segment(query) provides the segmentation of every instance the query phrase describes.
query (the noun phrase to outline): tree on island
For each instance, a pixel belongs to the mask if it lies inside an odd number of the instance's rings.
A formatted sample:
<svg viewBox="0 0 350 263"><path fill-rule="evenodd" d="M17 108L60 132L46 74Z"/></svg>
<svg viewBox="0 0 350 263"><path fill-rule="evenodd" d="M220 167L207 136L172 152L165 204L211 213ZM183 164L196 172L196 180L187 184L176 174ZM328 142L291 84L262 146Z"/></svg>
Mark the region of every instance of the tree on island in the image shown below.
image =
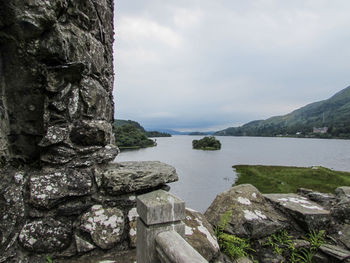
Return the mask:
<svg viewBox="0 0 350 263"><path fill-rule="evenodd" d="M114 128L114 132L117 146L121 149L135 149L156 146L156 144L154 140L148 138L145 132L143 132L131 124L128 124L117 127Z"/></svg>
<svg viewBox="0 0 350 263"><path fill-rule="evenodd" d="M205 137L199 140L193 140L192 143L193 149L208 150L217 150L221 149L221 144L219 140L218 140L213 136L208 136L210 137Z"/></svg>

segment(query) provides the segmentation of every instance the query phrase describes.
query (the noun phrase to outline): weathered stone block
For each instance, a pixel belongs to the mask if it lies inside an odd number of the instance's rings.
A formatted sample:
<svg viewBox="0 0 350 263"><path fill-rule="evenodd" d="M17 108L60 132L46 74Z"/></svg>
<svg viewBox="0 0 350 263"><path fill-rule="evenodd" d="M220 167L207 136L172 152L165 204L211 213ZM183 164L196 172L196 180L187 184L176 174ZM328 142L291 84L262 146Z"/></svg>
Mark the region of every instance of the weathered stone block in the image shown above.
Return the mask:
<svg viewBox="0 0 350 263"><path fill-rule="evenodd" d="M137 197L137 211L139 215L143 222L147 225L161 224L163 223L179 221L185 218L185 204L182 200L175 196L170 193L166 192L162 190L158 190Z"/></svg>
<svg viewBox="0 0 350 263"><path fill-rule="evenodd" d="M93 121L88 121L76 122L70 134L70 138L72 142L78 145L87 146L94 146L92 145L105 146L111 143L113 134L111 125L109 122L96 120L91 120Z"/></svg>
<svg viewBox="0 0 350 263"><path fill-rule="evenodd" d="M304 197L294 194L265 194L264 196L272 202L285 210L292 217L304 228L308 231L316 229L324 229L329 222L330 218L330 211L326 210L321 206L316 203L311 201Z"/></svg>
<svg viewBox="0 0 350 263"><path fill-rule="evenodd" d="M64 199L68 197L83 196L91 192L92 182L91 174L89 170L84 170L64 169L62 170L49 170L42 173L36 174L31 176L29 184L30 190L30 201L34 206L46 208L51 208Z"/></svg>
<svg viewBox="0 0 350 263"><path fill-rule="evenodd" d="M96 245L103 249L109 249L116 245L121 239L124 229L124 216L121 210L114 208L104 208L100 205L94 205L90 210L90 211L84 214L81 219L81 224L80 228L90 234L92 239Z"/></svg>
<svg viewBox="0 0 350 263"><path fill-rule="evenodd" d="M61 222L52 218L44 218L26 224L22 229L19 236L19 240L22 246L27 249L34 252L39 253L46 253L50 252L61 251L69 246L71 239L71 225L66 223Z"/></svg>
<svg viewBox="0 0 350 263"><path fill-rule="evenodd" d="M168 183L173 182L178 180L178 176L174 167L157 161L144 161L142 162L124 162L108 164L101 172L102 178L102 187L105 188L108 193L112 194L116 194L134 192L140 190L153 188Z"/></svg>

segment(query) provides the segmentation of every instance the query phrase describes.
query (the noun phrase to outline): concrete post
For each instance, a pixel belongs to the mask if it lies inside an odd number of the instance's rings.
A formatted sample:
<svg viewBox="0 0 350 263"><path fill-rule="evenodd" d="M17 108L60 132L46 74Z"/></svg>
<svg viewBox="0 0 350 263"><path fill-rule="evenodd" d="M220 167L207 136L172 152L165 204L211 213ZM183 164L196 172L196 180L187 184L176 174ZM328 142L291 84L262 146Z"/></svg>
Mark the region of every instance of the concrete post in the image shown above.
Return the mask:
<svg viewBox="0 0 350 263"><path fill-rule="evenodd" d="M185 203L174 195L162 190L158 190L153 192L138 196L137 201L137 211L139 215L137 226L137 263L156 263L160 262L157 255L155 239L159 233L172 230L177 232L183 237L185 233L185 226L182 221L185 217Z"/></svg>

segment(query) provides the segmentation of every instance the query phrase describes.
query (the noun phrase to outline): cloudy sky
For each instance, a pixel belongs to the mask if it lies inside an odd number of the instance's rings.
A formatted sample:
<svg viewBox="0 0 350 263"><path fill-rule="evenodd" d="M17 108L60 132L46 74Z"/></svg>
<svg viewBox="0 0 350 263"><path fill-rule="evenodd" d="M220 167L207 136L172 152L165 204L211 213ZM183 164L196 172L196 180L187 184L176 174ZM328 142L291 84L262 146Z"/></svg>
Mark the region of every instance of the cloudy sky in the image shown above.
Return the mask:
<svg viewBox="0 0 350 263"><path fill-rule="evenodd" d="M115 18L116 36L114 57L115 61L115 82L114 93L116 118L137 120L148 129L169 128L180 130L217 130L231 126L235 126L257 119L263 119L276 115L282 115L309 103L328 98L350 84L350 0L344 0L148 0L117 0L115 6Z"/></svg>

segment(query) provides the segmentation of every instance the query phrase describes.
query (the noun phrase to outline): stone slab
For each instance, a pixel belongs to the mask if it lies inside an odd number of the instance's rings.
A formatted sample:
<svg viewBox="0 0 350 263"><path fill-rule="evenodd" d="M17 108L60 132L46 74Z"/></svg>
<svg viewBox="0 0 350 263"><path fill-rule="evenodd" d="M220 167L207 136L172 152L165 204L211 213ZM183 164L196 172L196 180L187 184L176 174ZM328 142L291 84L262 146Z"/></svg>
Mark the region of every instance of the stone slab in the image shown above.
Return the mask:
<svg viewBox="0 0 350 263"><path fill-rule="evenodd" d="M156 161L144 161L142 162L124 162L108 164L101 173L102 175L102 187L110 194L120 195L120 193L128 193L146 189L150 189L168 183L173 182L178 180L178 176L175 168L167 164Z"/></svg>
<svg viewBox="0 0 350 263"><path fill-rule="evenodd" d="M268 199L273 203L285 209L297 222L301 223L302 226L307 228L307 230L311 230L319 228L326 226L330 219L330 212L323 207L316 203L310 200L305 197L295 194L265 194L264 197Z"/></svg>
<svg viewBox="0 0 350 263"><path fill-rule="evenodd" d="M179 221L185 218L185 203L180 199L172 194L167 192L163 190L157 190L137 197L137 211L139 215L142 219L145 224L148 225L160 224L165 223Z"/></svg>
<svg viewBox="0 0 350 263"><path fill-rule="evenodd" d="M343 261L347 259L350 259L350 251L344 249L340 247L328 244L325 244L320 247L320 249L321 251L326 254L341 261Z"/></svg>

